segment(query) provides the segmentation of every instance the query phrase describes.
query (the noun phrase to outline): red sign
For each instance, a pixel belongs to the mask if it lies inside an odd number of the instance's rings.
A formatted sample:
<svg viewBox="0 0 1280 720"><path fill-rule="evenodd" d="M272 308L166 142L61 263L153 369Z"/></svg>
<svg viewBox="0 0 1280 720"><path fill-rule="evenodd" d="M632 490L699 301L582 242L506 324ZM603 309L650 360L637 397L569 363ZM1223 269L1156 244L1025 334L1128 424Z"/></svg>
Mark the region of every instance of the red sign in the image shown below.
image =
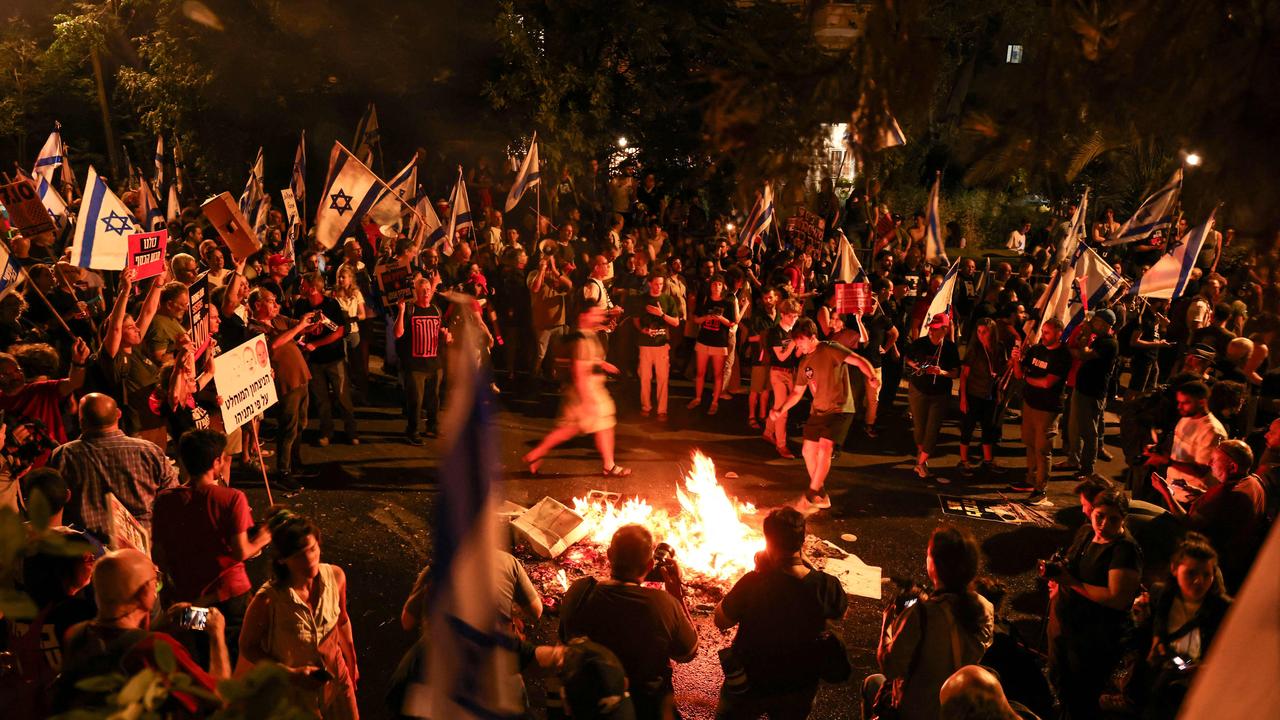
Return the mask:
<svg viewBox="0 0 1280 720"><path fill-rule="evenodd" d="M864 315L870 313L873 308L872 298L868 283L838 283L834 285L835 295L835 309L838 314L851 314Z"/></svg>
<svg viewBox="0 0 1280 720"><path fill-rule="evenodd" d="M167 229L153 232L132 234L128 236L128 251L126 267L136 268L136 281L160 275L164 271L167 240Z"/></svg>

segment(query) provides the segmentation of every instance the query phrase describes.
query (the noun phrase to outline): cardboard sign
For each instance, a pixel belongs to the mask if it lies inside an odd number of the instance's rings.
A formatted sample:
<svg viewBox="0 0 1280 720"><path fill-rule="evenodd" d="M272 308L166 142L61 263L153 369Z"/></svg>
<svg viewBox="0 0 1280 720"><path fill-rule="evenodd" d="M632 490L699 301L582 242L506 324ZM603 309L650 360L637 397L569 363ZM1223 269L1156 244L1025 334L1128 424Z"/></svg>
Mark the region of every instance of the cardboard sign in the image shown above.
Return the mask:
<svg viewBox="0 0 1280 720"><path fill-rule="evenodd" d="M797 214L789 218L787 222L788 234L793 245L806 244L813 244L821 242L825 228L825 221L817 215L801 208Z"/></svg>
<svg viewBox="0 0 1280 720"><path fill-rule="evenodd" d="M249 223L240 211L237 203L230 193L225 192L206 201L201 207L202 212L212 225L220 237L232 251L233 257L236 261L249 257L261 249L261 244Z"/></svg>
<svg viewBox="0 0 1280 720"><path fill-rule="evenodd" d="M510 523L516 538L527 543L536 554L549 559L557 557L569 547L583 538L589 529L581 515L550 497L545 498Z"/></svg>
<svg viewBox="0 0 1280 720"><path fill-rule="evenodd" d="M164 272L167 242L167 229L158 231L132 234L128 236L128 251L126 268L135 268L136 272L135 280L141 280L159 275Z"/></svg>
<svg viewBox="0 0 1280 720"><path fill-rule="evenodd" d="M392 307L402 300L410 300L413 296L413 284L414 274L409 260L405 259L375 266L375 271L385 307Z"/></svg>
<svg viewBox="0 0 1280 720"><path fill-rule="evenodd" d="M205 357L211 342L208 305L209 293L208 273L204 272L188 287L189 297L189 318L190 336L196 350L195 369L199 375L205 363Z"/></svg>
<svg viewBox="0 0 1280 720"><path fill-rule="evenodd" d="M300 224L300 218L296 199L291 189L284 188L280 192L290 226Z"/></svg>
<svg viewBox="0 0 1280 720"><path fill-rule="evenodd" d="M943 514L967 517L972 519L1011 524L1031 524L1042 527L1051 527L1054 523L1047 515L1020 502L1010 500L1006 498L994 499L938 495Z"/></svg>
<svg viewBox="0 0 1280 720"><path fill-rule="evenodd" d="M855 314L862 315L869 314L873 307L872 298L869 288L869 283L838 283L834 285L835 297L835 310L837 314Z"/></svg>
<svg viewBox="0 0 1280 720"><path fill-rule="evenodd" d="M27 237L54 231L54 226L52 216L39 198L35 185L30 179L22 178L15 182L7 185L0 186L0 202L8 212L10 225L18 228Z"/></svg>
<svg viewBox="0 0 1280 720"><path fill-rule="evenodd" d="M105 497L108 511L108 532L110 536L110 549L114 550L125 549L134 549L150 556L151 539L148 531L112 493L107 493Z"/></svg>
<svg viewBox="0 0 1280 720"><path fill-rule="evenodd" d="M260 415L278 402L278 398L270 362L269 345L265 336L260 334L240 345L214 358L215 377L221 402L221 409L225 432L230 433L254 417Z"/></svg>

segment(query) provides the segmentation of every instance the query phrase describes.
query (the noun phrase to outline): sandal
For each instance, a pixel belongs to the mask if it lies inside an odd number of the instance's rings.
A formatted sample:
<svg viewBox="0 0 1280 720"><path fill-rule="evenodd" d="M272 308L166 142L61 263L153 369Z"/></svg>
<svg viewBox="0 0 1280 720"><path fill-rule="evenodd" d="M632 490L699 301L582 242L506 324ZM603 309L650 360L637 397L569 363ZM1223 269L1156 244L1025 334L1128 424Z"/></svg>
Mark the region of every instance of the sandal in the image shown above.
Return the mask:
<svg viewBox="0 0 1280 720"><path fill-rule="evenodd" d="M753 429L760 429L761 425L758 419L752 416L749 420L749 427Z"/></svg>
<svg viewBox="0 0 1280 720"><path fill-rule="evenodd" d="M617 464L614 464L612 468L603 470L603 477L629 477L632 473L632 469L624 467Z"/></svg>

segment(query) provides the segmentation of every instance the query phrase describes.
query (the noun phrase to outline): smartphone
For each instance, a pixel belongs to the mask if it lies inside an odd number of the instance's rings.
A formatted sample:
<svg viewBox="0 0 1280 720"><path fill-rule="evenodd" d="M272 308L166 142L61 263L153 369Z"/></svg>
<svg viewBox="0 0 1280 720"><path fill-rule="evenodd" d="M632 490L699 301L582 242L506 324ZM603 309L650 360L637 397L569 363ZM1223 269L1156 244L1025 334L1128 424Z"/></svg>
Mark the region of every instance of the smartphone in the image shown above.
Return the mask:
<svg viewBox="0 0 1280 720"><path fill-rule="evenodd" d="M180 628L202 631L206 628L206 626L210 608L191 606L183 609L179 622Z"/></svg>
<svg viewBox="0 0 1280 720"><path fill-rule="evenodd" d="M913 606L917 604L919 598L912 598L908 600L902 605L904 610Z"/></svg>
<svg viewBox="0 0 1280 720"><path fill-rule="evenodd" d="M1172 656L1171 661L1178 670L1185 671L1189 669L1190 663L1180 656Z"/></svg>

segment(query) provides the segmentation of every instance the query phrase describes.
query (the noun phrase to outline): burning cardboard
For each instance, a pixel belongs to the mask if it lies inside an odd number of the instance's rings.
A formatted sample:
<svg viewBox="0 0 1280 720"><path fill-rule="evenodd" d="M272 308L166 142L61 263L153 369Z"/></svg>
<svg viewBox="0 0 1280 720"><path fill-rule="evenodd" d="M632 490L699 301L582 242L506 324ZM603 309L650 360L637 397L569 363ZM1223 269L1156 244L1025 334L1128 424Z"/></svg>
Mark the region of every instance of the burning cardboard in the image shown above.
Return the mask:
<svg viewBox="0 0 1280 720"><path fill-rule="evenodd" d="M556 558L571 546L586 536L590 528L581 515L551 497L545 497L531 508L511 521L511 526L518 540L526 542L533 551L540 556L549 559Z"/></svg>

